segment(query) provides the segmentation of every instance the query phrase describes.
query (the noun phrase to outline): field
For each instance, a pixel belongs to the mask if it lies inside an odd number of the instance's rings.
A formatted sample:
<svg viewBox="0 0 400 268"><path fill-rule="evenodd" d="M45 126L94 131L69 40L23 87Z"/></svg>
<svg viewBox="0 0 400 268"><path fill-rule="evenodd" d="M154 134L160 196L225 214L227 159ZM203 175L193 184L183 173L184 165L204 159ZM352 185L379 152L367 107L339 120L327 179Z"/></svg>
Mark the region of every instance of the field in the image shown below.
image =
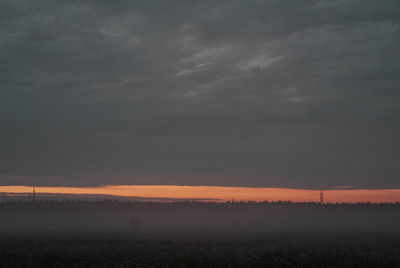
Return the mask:
<svg viewBox="0 0 400 268"><path fill-rule="evenodd" d="M386 235L350 237L352 236L311 237L303 235L292 235L245 239L203 239L199 238L157 239L138 239L118 236L98 238L91 237L57 238L10 237L2 239L0 243L0 267L399 267L400 261L400 238Z"/></svg>
<svg viewBox="0 0 400 268"><path fill-rule="evenodd" d="M400 267L400 259L399 204L360 204L348 205L340 204L322 206L312 203L226 203L222 204L208 203L135 203L104 201L106 202L39 202L34 204L25 202L10 202L0 204L1 223L0 256L0 267L364 267Z"/></svg>

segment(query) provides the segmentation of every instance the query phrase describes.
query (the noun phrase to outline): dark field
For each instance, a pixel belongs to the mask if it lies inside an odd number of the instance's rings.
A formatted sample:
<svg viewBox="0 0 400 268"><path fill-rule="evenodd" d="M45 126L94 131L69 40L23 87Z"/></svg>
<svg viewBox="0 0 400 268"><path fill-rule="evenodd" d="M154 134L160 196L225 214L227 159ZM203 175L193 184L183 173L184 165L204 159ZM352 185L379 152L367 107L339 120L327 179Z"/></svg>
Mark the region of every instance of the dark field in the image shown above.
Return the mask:
<svg viewBox="0 0 400 268"><path fill-rule="evenodd" d="M271 203L225 203L221 204L188 202L174 203L145 203L105 201L101 202L8 202L0 204L1 227L0 252L0 267L400 267L400 204L338 204L321 206L314 203L289 203L285 202Z"/></svg>
<svg viewBox="0 0 400 268"><path fill-rule="evenodd" d="M223 238L212 239L192 238L147 239L123 238L118 236L98 238L92 237L55 238L3 237L0 243L0 267L400 267L400 238L396 236L382 235L313 237L301 235L263 237L247 239Z"/></svg>

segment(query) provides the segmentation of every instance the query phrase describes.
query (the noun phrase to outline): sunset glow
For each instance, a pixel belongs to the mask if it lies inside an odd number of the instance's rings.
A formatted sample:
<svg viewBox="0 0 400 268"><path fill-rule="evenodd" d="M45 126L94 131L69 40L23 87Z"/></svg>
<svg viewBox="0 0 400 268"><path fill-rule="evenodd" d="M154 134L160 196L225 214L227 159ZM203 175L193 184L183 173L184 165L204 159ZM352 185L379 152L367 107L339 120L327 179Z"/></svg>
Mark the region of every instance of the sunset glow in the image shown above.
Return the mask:
<svg viewBox="0 0 400 268"><path fill-rule="evenodd" d="M259 188L237 187L207 186L182 186L160 185L109 185L98 187L36 187L36 193L73 194L95 194L131 197L157 198L180 199L211 199L214 201L226 201L234 199L236 201L278 201L280 200L298 202L315 202L319 201L319 190L314 190L283 188ZM385 202L396 202L400 201L400 189L337 189L333 190L324 190L324 197L326 202L331 203L341 202L345 203L366 202L374 202L378 203ZM28 193L32 192L32 186L0 186L0 192L7 193Z"/></svg>

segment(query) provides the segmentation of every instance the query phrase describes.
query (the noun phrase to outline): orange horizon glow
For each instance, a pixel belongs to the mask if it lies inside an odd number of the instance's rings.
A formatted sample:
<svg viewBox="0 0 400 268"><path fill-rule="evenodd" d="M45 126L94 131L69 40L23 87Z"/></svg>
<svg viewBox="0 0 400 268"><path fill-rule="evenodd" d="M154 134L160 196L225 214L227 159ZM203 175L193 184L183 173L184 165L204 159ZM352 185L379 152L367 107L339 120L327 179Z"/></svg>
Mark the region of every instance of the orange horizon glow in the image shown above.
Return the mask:
<svg viewBox="0 0 400 268"><path fill-rule="evenodd" d="M98 187L36 187L36 193L69 194L92 194L109 195L125 197L129 197L179 199L209 199L222 202L234 199L236 201L282 201L305 202L319 202L319 190L298 189L288 188L262 188L240 187L210 186L187 186L165 185L107 185ZM392 203L400 201L400 189L333 189L329 190L324 190L324 198L326 202L333 203L355 203L359 202ZM0 192L7 193L32 193L32 186L0 186Z"/></svg>

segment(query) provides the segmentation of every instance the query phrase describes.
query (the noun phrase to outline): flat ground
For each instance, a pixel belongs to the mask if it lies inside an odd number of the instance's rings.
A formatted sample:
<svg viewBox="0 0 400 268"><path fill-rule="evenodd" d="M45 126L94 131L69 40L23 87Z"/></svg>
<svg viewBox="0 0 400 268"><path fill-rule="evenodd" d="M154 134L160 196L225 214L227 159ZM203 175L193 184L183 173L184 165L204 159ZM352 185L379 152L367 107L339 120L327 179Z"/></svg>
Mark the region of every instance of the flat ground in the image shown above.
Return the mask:
<svg viewBox="0 0 400 268"><path fill-rule="evenodd" d="M62 237L28 236L3 236L0 242L0 267L364 267L400 267L400 234L333 234L329 235L313 234L281 234L242 236L235 234L214 235L209 234L193 234L185 236L147 234L127 236L118 235L102 236L66 236Z"/></svg>
<svg viewBox="0 0 400 268"><path fill-rule="evenodd" d="M172 203L145 203L105 201L99 202L80 202L10 202L0 203L0 267L159 267L339 267L400 267L400 204L331 204L322 206L315 203L293 203L287 202L267 203L198 203L194 202Z"/></svg>

